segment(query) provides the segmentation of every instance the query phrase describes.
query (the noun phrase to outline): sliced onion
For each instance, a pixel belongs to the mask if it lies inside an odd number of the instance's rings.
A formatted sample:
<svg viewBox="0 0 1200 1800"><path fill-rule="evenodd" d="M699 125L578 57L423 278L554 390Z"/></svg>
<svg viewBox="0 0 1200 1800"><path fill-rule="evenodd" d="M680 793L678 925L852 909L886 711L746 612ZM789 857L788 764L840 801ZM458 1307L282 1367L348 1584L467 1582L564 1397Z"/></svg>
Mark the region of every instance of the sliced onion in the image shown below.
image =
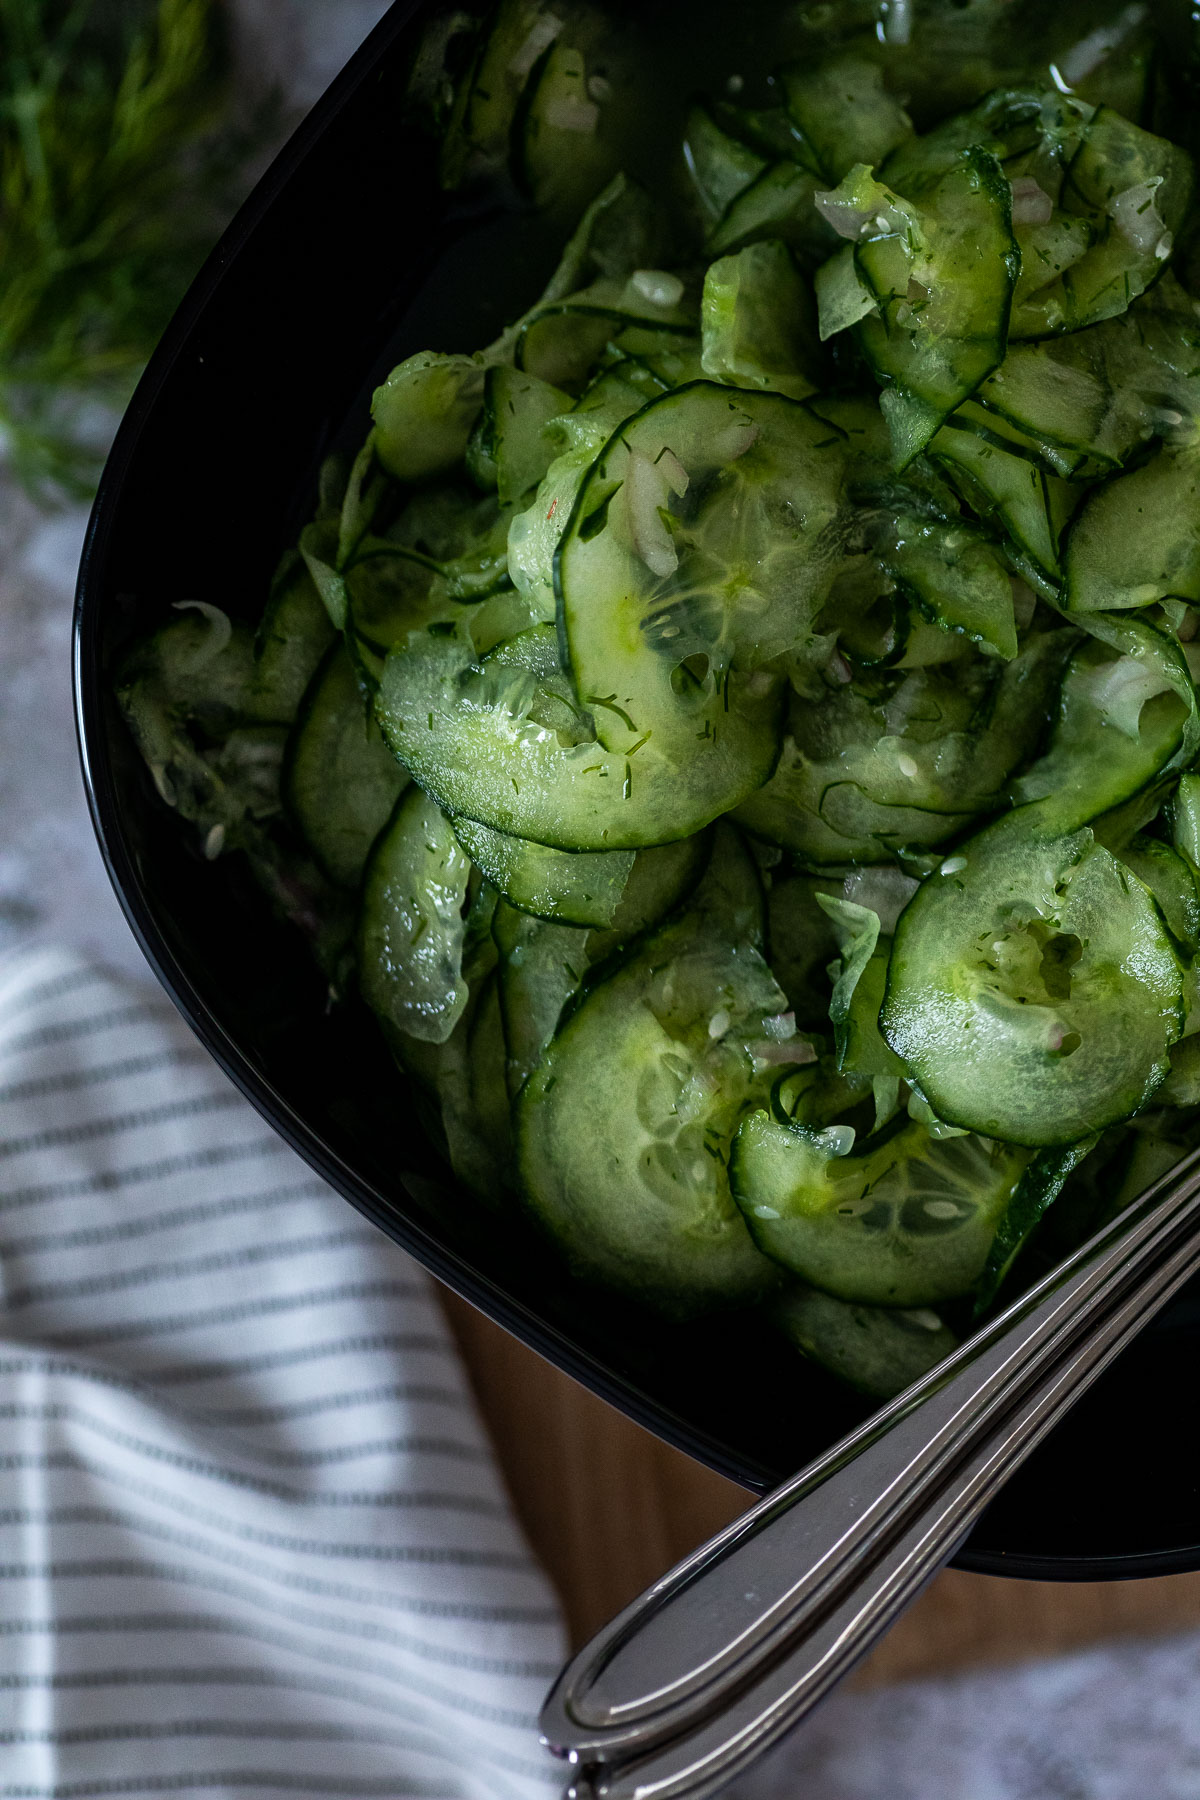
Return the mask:
<svg viewBox="0 0 1200 1800"><path fill-rule="evenodd" d="M552 99L545 107L544 116L547 124L557 129L586 135L596 132L600 115L599 108L594 102L572 94L563 94Z"/></svg>
<svg viewBox="0 0 1200 1800"><path fill-rule="evenodd" d="M1160 693L1170 691L1170 684L1159 670L1130 656L1122 656L1115 661L1092 670L1080 678L1091 700L1105 721L1136 741L1139 734L1139 723L1143 707Z"/></svg>
<svg viewBox="0 0 1200 1800"><path fill-rule="evenodd" d="M687 491L690 481L690 476L676 455L668 448L664 448L657 459L657 466L665 478L668 485L674 494L681 496Z"/></svg>
<svg viewBox="0 0 1200 1800"><path fill-rule="evenodd" d="M228 615L213 604L196 600L173 603L173 610L194 610L200 613L210 628L209 632L192 663L192 667L201 667L223 652L231 640L232 624Z"/></svg>
<svg viewBox="0 0 1200 1800"><path fill-rule="evenodd" d="M523 82L543 53L554 41L563 28L563 21L551 13L546 13L536 20L523 43L510 60L508 67L511 74Z"/></svg>
<svg viewBox="0 0 1200 1800"><path fill-rule="evenodd" d="M664 308L672 308L678 304L684 294L684 284L678 276L666 271L654 269L637 269L630 278L631 287L649 304Z"/></svg>
<svg viewBox="0 0 1200 1800"><path fill-rule="evenodd" d="M838 197L836 191L819 191L813 196L816 209L837 234L852 241L858 241L869 228L874 216L873 212L854 207Z"/></svg>
<svg viewBox="0 0 1200 1800"><path fill-rule="evenodd" d="M1070 48L1058 60L1058 70L1068 87L1074 87L1087 78L1145 17L1146 7L1142 4L1132 4L1125 7L1115 20L1092 31Z"/></svg>
<svg viewBox="0 0 1200 1800"><path fill-rule="evenodd" d="M1033 177L1019 177L1010 184L1012 192L1012 219L1014 224L1045 224L1050 222L1053 212L1053 200Z"/></svg>
<svg viewBox="0 0 1200 1800"><path fill-rule="evenodd" d="M896 867L859 868L846 878L843 888L843 896L847 901L871 910L879 917L881 933L886 936L893 935L900 914L919 886L919 882Z"/></svg>
<svg viewBox="0 0 1200 1800"><path fill-rule="evenodd" d="M1141 252L1155 251L1164 238L1168 239L1166 255L1171 247L1169 235L1165 230L1165 223L1157 209L1155 197L1164 177L1156 176L1133 186L1114 196L1108 203L1107 210L1114 221L1118 234L1135 249Z"/></svg>
<svg viewBox="0 0 1200 1800"><path fill-rule="evenodd" d="M667 578L678 569L678 554L661 513L668 499L668 487L665 475L643 452L635 448L629 452L622 492L630 541L635 552L656 577Z"/></svg>
<svg viewBox="0 0 1200 1800"><path fill-rule="evenodd" d="M813 1063L818 1059L814 1046L805 1039L794 1037L789 1042L769 1039L756 1040L746 1045L757 1067L797 1067Z"/></svg>

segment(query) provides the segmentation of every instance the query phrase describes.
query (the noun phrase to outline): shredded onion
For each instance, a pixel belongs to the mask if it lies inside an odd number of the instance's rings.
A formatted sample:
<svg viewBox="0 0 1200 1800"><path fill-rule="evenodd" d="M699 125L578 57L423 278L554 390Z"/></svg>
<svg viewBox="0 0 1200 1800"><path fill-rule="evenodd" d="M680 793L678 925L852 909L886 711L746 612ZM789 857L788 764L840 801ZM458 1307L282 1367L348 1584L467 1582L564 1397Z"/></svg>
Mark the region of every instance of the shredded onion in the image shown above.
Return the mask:
<svg viewBox="0 0 1200 1800"><path fill-rule="evenodd" d="M899 868L882 866L857 870L845 879L842 896L849 902L868 909L878 916L882 933L886 936L893 935L900 914L919 885L917 880L904 874Z"/></svg>
<svg viewBox="0 0 1200 1800"><path fill-rule="evenodd" d="M670 533L662 517L669 491L666 475L644 453L635 448L630 451L622 491L629 536L633 549L654 575L666 579L678 569L678 556Z"/></svg>
<svg viewBox="0 0 1200 1800"><path fill-rule="evenodd" d="M803 1066L817 1061L817 1054L814 1048L807 1040L794 1038L789 1041L765 1039L749 1043L747 1047L756 1065L763 1067Z"/></svg>
<svg viewBox="0 0 1200 1800"><path fill-rule="evenodd" d="M595 133L599 120L599 108L594 102L572 94L564 94L556 97L546 105L544 115L547 123L557 129L583 134Z"/></svg>
<svg viewBox="0 0 1200 1800"><path fill-rule="evenodd" d="M212 826L205 838L203 847L205 858L210 861L215 860L221 855L225 843L226 831L224 824L218 822Z"/></svg>
<svg viewBox="0 0 1200 1800"><path fill-rule="evenodd" d="M173 610L194 610L200 613L209 626L210 631L193 662L194 667L201 667L225 650L232 636L232 624L227 614L214 605L197 599L173 603Z"/></svg>
<svg viewBox="0 0 1200 1800"><path fill-rule="evenodd" d="M687 491L690 481L690 476L674 452L665 447L657 459L657 466L664 476L672 492L681 497Z"/></svg>
<svg viewBox="0 0 1200 1800"><path fill-rule="evenodd" d="M852 241L858 241L869 227L873 214L853 206L838 197L835 191L819 191L813 196L816 209L837 234Z"/></svg>
<svg viewBox="0 0 1200 1800"><path fill-rule="evenodd" d="M537 19L523 43L510 60L508 67L511 74L523 82L539 58L561 32L564 22L551 13L547 13Z"/></svg>
<svg viewBox="0 0 1200 1800"><path fill-rule="evenodd" d="M1045 224L1050 222L1053 212L1053 203L1051 198L1033 177L1019 177L1010 184L1012 192L1012 219L1014 224Z"/></svg>
<svg viewBox="0 0 1200 1800"><path fill-rule="evenodd" d="M1114 196L1108 203L1107 210L1114 221L1118 234L1138 252L1156 251L1166 237L1167 247L1162 256L1170 253L1171 241L1155 202L1156 191L1162 184L1163 176L1155 176L1133 186Z"/></svg>
<svg viewBox="0 0 1200 1800"><path fill-rule="evenodd" d="M726 465L737 460L752 448L759 438L760 427L747 421L741 424L731 424L716 433L710 441L710 452L713 462L722 465Z"/></svg>
<svg viewBox="0 0 1200 1800"><path fill-rule="evenodd" d="M675 307L682 297L685 288L681 279L672 273L655 269L638 269L630 277L631 285L638 294L651 305L667 308Z"/></svg>
<svg viewBox="0 0 1200 1800"><path fill-rule="evenodd" d="M1122 656L1115 661L1099 667L1080 678L1087 688L1090 698L1105 721L1136 741L1138 736L1141 712L1146 703L1161 693L1170 691L1169 684L1159 671L1130 656Z"/></svg>
<svg viewBox="0 0 1200 1800"><path fill-rule="evenodd" d="M1145 17L1146 9L1143 4L1132 4L1124 8L1114 21L1091 32L1066 51L1058 63L1059 72L1069 88L1085 80Z"/></svg>

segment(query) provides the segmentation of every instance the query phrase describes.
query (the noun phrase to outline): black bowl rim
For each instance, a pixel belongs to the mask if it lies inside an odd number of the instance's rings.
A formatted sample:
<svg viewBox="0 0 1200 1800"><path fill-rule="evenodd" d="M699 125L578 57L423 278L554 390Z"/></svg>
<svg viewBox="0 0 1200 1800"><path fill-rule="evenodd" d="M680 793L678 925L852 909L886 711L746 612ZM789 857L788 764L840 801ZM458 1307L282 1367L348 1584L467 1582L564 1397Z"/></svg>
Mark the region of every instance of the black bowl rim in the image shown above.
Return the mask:
<svg viewBox="0 0 1200 1800"><path fill-rule="evenodd" d="M102 723L98 588L110 531L110 517L158 395L236 257L332 122L356 97L378 63L424 5L422 0L397 0L306 116L257 183L199 272L161 339L126 410L104 468L88 524L77 583L73 624L73 681L77 743L87 802L102 858L127 923L161 986L197 1037L254 1108L331 1187L442 1282L564 1372L654 1435L755 1494L764 1491L732 1463L723 1446L642 1393L432 1237L417 1220L383 1208L376 1193L322 1141L250 1061L208 1006L158 926L124 832L118 787L108 763ZM951 1561L965 1571L1041 1581L1135 1579L1200 1569L1199 1543L1159 1552L1070 1557L960 1548Z"/></svg>

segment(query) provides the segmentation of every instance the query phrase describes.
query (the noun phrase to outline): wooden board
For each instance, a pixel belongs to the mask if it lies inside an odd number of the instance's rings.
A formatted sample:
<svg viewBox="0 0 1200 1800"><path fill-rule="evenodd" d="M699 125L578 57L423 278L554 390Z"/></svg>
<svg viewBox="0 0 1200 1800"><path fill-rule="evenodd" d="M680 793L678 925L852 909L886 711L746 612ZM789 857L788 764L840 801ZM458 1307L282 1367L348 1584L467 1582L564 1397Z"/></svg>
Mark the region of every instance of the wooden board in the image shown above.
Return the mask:
<svg viewBox="0 0 1200 1800"><path fill-rule="evenodd" d="M665 1445L575 1383L455 1296L444 1294L446 1310L467 1365L518 1512L563 1601L573 1643L577 1645L684 1554L746 1507L744 1491ZM889 1682L961 1666L1039 1656L1121 1635L1152 1635L1200 1624L1200 1574L1126 1582L1063 1584L996 1579L948 1569L937 1578L860 1669L854 1680L863 1684Z"/></svg>

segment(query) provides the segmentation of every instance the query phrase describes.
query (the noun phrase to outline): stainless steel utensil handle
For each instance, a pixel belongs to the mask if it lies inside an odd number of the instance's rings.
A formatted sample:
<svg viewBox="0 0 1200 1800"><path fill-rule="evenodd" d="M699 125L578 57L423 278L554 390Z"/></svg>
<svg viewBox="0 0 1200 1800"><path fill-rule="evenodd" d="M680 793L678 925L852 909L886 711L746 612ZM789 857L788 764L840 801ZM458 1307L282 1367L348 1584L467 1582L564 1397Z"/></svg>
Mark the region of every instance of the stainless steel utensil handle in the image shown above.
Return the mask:
<svg viewBox="0 0 1200 1800"><path fill-rule="evenodd" d="M1100 1334L1092 1351L1082 1345L1074 1380L1089 1378L1114 1338L1117 1301L1139 1287L1131 1318L1141 1320L1156 1301L1156 1265L1200 1209L1200 1159L1193 1157L944 1363L839 1445L678 1566L601 1632L566 1669L548 1698L541 1726L550 1746L585 1765L638 1759L722 1711L733 1693L747 1689L817 1620L836 1611L869 1570L886 1558L918 1511L935 1503L970 1455L985 1455L992 1435L1023 1394L1061 1362L1067 1348L1093 1325ZM951 1552L976 1514L950 1534L930 1569Z"/></svg>
<svg viewBox="0 0 1200 1800"><path fill-rule="evenodd" d="M747 1769L804 1719L890 1626L963 1539L998 1487L1060 1419L1077 1397L1194 1271L1196 1246L1191 1236L1120 1300L1099 1328L1072 1340L1072 1347L1025 1393L1012 1412L976 1447L954 1474L879 1557L871 1560L831 1607L803 1629L780 1660L767 1667L750 1686L731 1693L721 1710L670 1742L617 1765L593 1765L568 1790L575 1800L706 1800Z"/></svg>

